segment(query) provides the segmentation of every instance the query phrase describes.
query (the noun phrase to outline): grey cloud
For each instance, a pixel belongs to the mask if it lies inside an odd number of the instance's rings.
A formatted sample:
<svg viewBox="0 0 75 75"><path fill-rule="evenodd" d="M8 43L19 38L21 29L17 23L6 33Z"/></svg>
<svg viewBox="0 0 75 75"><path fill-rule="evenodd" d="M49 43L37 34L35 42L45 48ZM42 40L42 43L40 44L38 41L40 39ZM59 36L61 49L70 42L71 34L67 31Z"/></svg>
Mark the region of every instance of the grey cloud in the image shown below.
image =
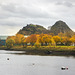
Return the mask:
<svg viewBox="0 0 75 75"><path fill-rule="evenodd" d="M64 1L56 0L21 0L23 1L19 0L14 0L16 1L10 0L12 1L7 0L6 2L6 0L2 0L3 2L2 4L0 1L0 25L2 29L2 25L4 27L8 27L8 30L11 30L13 26L13 30L15 27L15 31L14 32L18 31L17 30L17 26L18 28L18 29L30 23L42 25L45 27L49 27L47 26L52 25L58 20L62 20L68 23L68 25L73 26L70 28L74 28L74 24L75 10L74 11L75 7L74 6L75 0L62 0Z"/></svg>
<svg viewBox="0 0 75 75"><path fill-rule="evenodd" d="M67 1L60 1L62 2L58 1L60 2L56 2L56 5L61 5L69 7L73 7L75 5L71 2Z"/></svg>
<svg viewBox="0 0 75 75"><path fill-rule="evenodd" d="M4 25L13 26L17 26L24 25L25 24L23 19L19 18L18 20L15 16L14 18L12 18L0 19L0 25L6 26Z"/></svg>
<svg viewBox="0 0 75 75"><path fill-rule="evenodd" d="M2 5L1 8L7 12L11 13L11 16L22 17L26 18L24 17L34 18L39 18L37 17L43 18L47 18L52 17L52 15L48 15L50 14L44 10L43 10L39 7L38 6L36 7L24 6L20 6L12 4L8 4L10 5Z"/></svg>
<svg viewBox="0 0 75 75"><path fill-rule="evenodd" d="M60 0L62 1L58 0L41 0L42 3L43 2L47 3L51 2L55 3L56 2L75 2L75 0ZM39 1L40 1L40 0L39 0Z"/></svg>
<svg viewBox="0 0 75 75"><path fill-rule="evenodd" d="M12 10L16 10L16 6L15 8L14 4L2 4L1 7L2 9L7 10L11 12L15 12Z"/></svg>

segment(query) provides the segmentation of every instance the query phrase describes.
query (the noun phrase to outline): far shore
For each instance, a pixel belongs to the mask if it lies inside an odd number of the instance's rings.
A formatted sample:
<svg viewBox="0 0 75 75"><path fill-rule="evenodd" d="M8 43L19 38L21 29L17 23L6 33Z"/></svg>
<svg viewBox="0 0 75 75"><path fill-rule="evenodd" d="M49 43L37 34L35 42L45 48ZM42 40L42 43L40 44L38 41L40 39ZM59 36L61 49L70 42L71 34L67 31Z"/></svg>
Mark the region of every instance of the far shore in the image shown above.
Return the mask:
<svg viewBox="0 0 75 75"><path fill-rule="evenodd" d="M64 56L71 56L69 55L75 56L75 47L73 46L55 46L53 47L45 46L37 48L33 47L35 46L30 46L26 48L24 48L21 46L17 46L10 48L12 49L6 49L8 48L4 46L0 46L0 50L13 51L27 51L23 54L30 55L47 55L47 56L51 55Z"/></svg>

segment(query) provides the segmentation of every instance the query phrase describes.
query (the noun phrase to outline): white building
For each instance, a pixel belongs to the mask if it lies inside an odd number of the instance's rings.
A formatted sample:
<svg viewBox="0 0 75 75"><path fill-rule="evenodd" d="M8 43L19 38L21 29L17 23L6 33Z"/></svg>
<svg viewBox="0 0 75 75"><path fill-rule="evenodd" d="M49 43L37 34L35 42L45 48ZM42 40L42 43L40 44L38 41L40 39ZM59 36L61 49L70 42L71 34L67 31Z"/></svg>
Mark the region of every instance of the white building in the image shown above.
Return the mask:
<svg viewBox="0 0 75 75"><path fill-rule="evenodd" d="M49 26L48 29L48 30L52 30L51 29L52 26Z"/></svg>

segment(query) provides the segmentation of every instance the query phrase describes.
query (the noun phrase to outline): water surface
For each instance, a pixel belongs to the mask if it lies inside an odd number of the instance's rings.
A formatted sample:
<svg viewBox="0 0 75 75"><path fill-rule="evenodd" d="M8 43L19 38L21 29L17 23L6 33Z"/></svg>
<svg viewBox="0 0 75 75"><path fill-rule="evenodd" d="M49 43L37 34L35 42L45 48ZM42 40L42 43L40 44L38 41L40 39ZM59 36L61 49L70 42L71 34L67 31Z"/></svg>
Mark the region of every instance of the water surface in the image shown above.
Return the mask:
<svg viewBox="0 0 75 75"><path fill-rule="evenodd" d="M75 58L71 56L67 57L63 56L44 56L30 55L25 55L23 54L22 56L23 51L10 51L0 50L0 75L75 75ZM63 66L70 68L67 70L61 70L62 65ZM6 59L9 58L9 60Z"/></svg>

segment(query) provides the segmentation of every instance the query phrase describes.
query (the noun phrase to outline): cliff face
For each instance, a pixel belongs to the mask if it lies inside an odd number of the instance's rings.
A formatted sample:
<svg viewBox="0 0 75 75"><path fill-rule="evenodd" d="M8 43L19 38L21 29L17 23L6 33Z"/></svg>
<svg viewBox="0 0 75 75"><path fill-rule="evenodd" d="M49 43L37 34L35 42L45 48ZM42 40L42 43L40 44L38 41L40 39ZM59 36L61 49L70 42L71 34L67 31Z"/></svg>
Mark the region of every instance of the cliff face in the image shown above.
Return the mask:
<svg viewBox="0 0 75 75"><path fill-rule="evenodd" d="M36 25L30 24L26 26L21 29L18 33L19 34L29 35L34 34L41 34L42 33L47 34L48 32L48 30L42 26L38 25Z"/></svg>
<svg viewBox="0 0 75 75"><path fill-rule="evenodd" d="M51 28L50 32L55 34L56 35L61 32L64 33L68 33L72 35L73 34L75 33L68 27L68 26L65 22L61 21L57 21Z"/></svg>

